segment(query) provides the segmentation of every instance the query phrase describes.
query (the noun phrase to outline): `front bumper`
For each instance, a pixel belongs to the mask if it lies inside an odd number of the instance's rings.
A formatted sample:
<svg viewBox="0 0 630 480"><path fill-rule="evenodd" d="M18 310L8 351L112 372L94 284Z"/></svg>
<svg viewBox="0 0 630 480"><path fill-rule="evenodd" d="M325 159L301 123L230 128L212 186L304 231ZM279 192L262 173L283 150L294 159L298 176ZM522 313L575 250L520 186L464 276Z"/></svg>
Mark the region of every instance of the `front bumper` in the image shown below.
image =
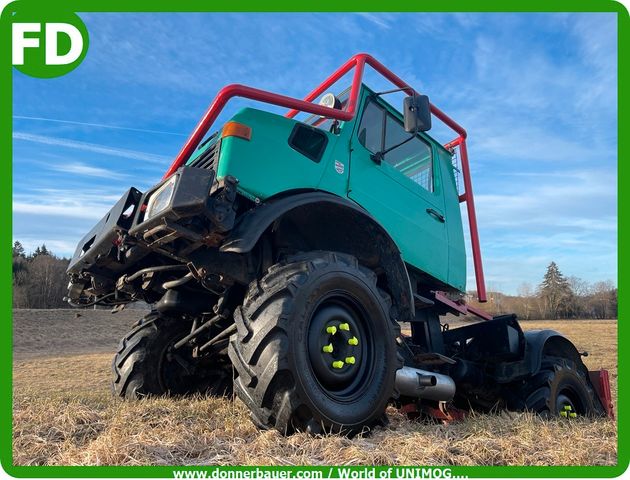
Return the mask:
<svg viewBox="0 0 630 480"><path fill-rule="evenodd" d="M111 254L119 236L131 227L142 195L140 191L132 186L112 208L79 242L67 269L68 274L77 274L87 271L94 271L105 268L115 270L123 266L117 260L116 256Z"/></svg>
<svg viewBox="0 0 630 480"><path fill-rule="evenodd" d="M135 188L128 190L107 214L80 241L67 269L70 276L69 297L70 301L85 300L86 295L93 297L113 292L118 277L135 267L151 254L157 254L163 257L154 264L176 261L185 263L187 254L204 245L209 245L222 239L222 234L232 228L235 215L233 206L236 195L236 181L229 177L219 183L215 181L215 172L204 168L182 167L174 174L176 178L172 193L167 204L147 217L147 206L151 198L170 178L161 182L143 194Z"/></svg>

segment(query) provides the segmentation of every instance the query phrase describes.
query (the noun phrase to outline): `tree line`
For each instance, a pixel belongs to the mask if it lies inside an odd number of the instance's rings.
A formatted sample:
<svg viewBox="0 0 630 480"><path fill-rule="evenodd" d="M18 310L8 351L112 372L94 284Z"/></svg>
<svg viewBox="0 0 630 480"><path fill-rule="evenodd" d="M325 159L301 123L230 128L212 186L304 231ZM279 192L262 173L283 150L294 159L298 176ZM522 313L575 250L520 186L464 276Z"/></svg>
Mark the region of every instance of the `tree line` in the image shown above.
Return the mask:
<svg viewBox="0 0 630 480"><path fill-rule="evenodd" d="M592 284L576 277L565 277L555 262L550 263L537 289L526 283L520 287L517 295L508 295L498 292L488 292L488 302L478 306L494 315L504 313L516 313L518 317L525 320L532 319L617 318L617 289L612 281L597 282ZM21 243L17 240L13 246L13 308L67 308L68 304L62 300L67 293L68 279L66 273L69 259L56 256L44 245L36 248L34 252L27 254ZM475 305L476 292L469 292L468 301Z"/></svg>
<svg viewBox="0 0 630 480"><path fill-rule="evenodd" d="M488 303L479 304L475 301L477 292L468 292L469 303L476 305L494 315L509 313L515 313L521 320L529 320L540 319L547 320L570 319L617 319L617 313L618 291L614 283L610 280L591 283L577 277L565 277L555 262L550 262L540 284L535 288L530 284L524 283L519 287L517 295L508 295L498 292L488 292Z"/></svg>
<svg viewBox="0 0 630 480"><path fill-rule="evenodd" d="M69 263L69 259L57 257L44 245L36 248L34 252L27 254L21 243L17 240L13 246L12 259L13 275L12 279L13 295L13 308L33 308L37 309L54 308L67 308L68 304L64 302L63 298L67 293L68 278L66 274L66 270Z"/></svg>

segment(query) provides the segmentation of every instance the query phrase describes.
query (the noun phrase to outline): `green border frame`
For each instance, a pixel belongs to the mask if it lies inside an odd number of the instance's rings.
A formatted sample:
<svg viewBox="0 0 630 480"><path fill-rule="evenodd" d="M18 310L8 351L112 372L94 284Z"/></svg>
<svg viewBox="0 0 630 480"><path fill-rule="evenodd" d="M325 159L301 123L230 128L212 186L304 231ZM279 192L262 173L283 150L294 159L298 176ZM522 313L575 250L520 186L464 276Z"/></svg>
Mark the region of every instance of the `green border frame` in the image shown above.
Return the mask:
<svg viewBox="0 0 630 480"><path fill-rule="evenodd" d="M178 2L162 0L70 0L59 2L53 7L44 0L20 0L7 5L0 16L0 160L0 199L2 206L0 210L0 243L7 248L7 255L0 255L0 273L5 281L0 294L0 311L4 312L0 327L0 420L2 427L0 434L0 461L5 472L14 477L141 477L172 477L176 466L13 466L12 460L12 402L12 325L11 258L9 251L12 241L12 209L12 114L11 15L17 5L29 4L39 9L67 10L78 13L99 12L234 12L300 12L319 11L324 12L383 11L382 2L369 1L310 0L297 3L286 0L279 0L261 5L260 1L242 0L236 3L212 3L201 0L182 0ZM611 0L521 0L509 2L498 0L444 0L425 4L411 2L396 11L454 12L617 12L618 24L618 85L630 85L630 18L624 5ZM627 468L629 460L629 417L624 409L618 407L618 465L612 466L448 466L453 476L496 478L501 477L613 477L621 475ZM630 137L621 133L630 133L630 90L618 88L618 145L618 151L630 152ZM618 160L618 238L627 239L627 219L629 207L621 201L628 198L620 180L630 171L628 165ZM272 467L240 466L232 467L184 467L190 470L207 470L209 479L211 470L270 471L288 471L307 470L321 472L325 478L336 471L330 467ZM628 281L624 276L629 253L622 249L619 254L618 289L625 293ZM619 303L619 318L630 318L630 304L623 296ZM627 372L619 367L618 391L625 391L629 385ZM618 340L630 338L630 325L622 321L618 323ZM619 366L628 368L628 352L619 349L618 358ZM386 472L388 467L374 467L375 473ZM362 471L364 467L348 467L352 470Z"/></svg>

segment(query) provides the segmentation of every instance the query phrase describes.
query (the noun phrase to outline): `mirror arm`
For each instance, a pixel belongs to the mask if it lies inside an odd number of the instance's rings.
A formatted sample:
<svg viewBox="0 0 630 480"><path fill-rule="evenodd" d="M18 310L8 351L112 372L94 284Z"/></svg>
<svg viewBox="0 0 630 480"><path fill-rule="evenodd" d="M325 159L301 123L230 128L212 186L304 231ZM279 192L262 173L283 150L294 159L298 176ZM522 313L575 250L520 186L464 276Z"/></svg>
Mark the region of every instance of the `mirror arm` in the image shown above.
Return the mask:
<svg viewBox="0 0 630 480"><path fill-rule="evenodd" d="M383 95L403 91L407 93L410 91L413 93L409 96L416 96L416 92L412 88L406 87L405 88L401 88L395 89L379 92L375 92L374 91L373 96L377 97Z"/></svg>
<svg viewBox="0 0 630 480"><path fill-rule="evenodd" d="M370 155L371 160L380 165L384 159L384 155L397 148L407 143L417 136L418 132L418 128L412 133L410 137L401 142L400 143L386 149Z"/></svg>
<svg viewBox="0 0 630 480"><path fill-rule="evenodd" d="M406 139L400 143L386 149L370 155L371 160L380 165L384 159L384 155L397 148L407 143L417 136L419 132L419 130L416 123L416 127L413 133ZM407 88L402 88L376 93L372 93L373 97L377 97L384 94L392 93L401 91L405 91L410 90ZM417 96L416 90L411 89L412 93L412 97L415 99Z"/></svg>

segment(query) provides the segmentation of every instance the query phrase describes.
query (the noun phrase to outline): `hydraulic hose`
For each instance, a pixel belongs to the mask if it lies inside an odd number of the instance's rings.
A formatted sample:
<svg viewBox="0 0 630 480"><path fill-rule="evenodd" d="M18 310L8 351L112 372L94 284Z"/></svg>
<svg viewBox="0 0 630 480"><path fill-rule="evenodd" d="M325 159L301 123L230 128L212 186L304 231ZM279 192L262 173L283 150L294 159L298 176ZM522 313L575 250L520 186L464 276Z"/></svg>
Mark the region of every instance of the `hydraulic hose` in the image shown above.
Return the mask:
<svg viewBox="0 0 630 480"><path fill-rule="evenodd" d="M189 272L183 277L179 279L174 280L163 283L162 287L166 290L174 288L183 285L187 283L194 278L193 272Z"/></svg>
<svg viewBox="0 0 630 480"><path fill-rule="evenodd" d="M145 274L150 273L167 271L184 270L190 270L186 265L167 265L161 266L149 267L142 269L129 276L125 279L125 283L129 283L135 280Z"/></svg>

